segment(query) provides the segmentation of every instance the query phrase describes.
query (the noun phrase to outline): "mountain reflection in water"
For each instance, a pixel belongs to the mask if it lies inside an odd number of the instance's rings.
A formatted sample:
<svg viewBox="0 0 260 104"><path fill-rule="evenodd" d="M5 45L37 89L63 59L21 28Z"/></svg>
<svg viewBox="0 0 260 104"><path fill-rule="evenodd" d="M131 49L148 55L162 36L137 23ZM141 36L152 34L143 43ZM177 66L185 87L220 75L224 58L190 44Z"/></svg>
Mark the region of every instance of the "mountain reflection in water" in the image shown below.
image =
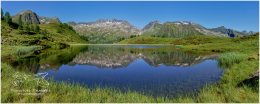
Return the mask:
<svg viewBox="0 0 260 104"><path fill-rule="evenodd" d="M56 81L65 81L71 83L76 82L91 88L96 86L103 87L112 87L123 91L132 90L145 94L156 96L161 96L174 97L180 95L193 94L206 84L210 84L218 81L223 71L218 67L218 63L215 59L216 55L201 55L183 52L177 49L173 46L160 46L116 45L87 45L83 46L73 46L69 48L61 50L52 50L41 53L43 54L20 59L17 61L11 63L18 69L26 69L31 72L38 73L47 72L48 74L47 79L52 78Z"/></svg>

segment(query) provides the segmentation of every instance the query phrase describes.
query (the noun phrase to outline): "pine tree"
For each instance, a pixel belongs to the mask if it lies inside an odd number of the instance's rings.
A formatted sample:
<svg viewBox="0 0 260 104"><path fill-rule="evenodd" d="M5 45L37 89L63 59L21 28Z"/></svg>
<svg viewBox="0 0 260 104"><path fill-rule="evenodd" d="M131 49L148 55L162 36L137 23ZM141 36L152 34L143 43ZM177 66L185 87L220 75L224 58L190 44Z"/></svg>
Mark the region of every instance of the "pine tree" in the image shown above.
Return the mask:
<svg viewBox="0 0 260 104"><path fill-rule="evenodd" d="M12 23L12 19L9 12L7 12L6 11L5 16L4 18L7 23L10 24Z"/></svg>
<svg viewBox="0 0 260 104"><path fill-rule="evenodd" d="M33 24L29 24L29 30L30 32L34 32L34 25Z"/></svg>
<svg viewBox="0 0 260 104"><path fill-rule="evenodd" d="M23 27L23 23L22 22L21 15L19 15L18 23L19 27L17 28L22 29Z"/></svg>
<svg viewBox="0 0 260 104"><path fill-rule="evenodd" d="M46 29L40 31L42 35L47 35L48 33Z"/></svg>
<svg viewBox="0 0 260 104"><path fill-rule="evenodd" d="M34 32L39 33L40 29L40 28L36 23L34 27Z"/></svg>
<svg viewBox="0 0 260 104"><path fill-rule="evenodd" d="M4 15L3 17L4 13L2 7L1 9L1 18L3 21L4 17Z"/></svg>
<svg viewBox="0 0 260 104"><path fill-rule="evenodd" d="M30 32L30 28L27 22L25 25L24 23L24 27L23 25L25 32Z"/></svg>
<svg viewBox="0 0 260 104"><path fill-rule="evenodd" d="M58 28L57 29L57 33L62 33L62 31L63 31L61 27L60 27Z"/></svg>

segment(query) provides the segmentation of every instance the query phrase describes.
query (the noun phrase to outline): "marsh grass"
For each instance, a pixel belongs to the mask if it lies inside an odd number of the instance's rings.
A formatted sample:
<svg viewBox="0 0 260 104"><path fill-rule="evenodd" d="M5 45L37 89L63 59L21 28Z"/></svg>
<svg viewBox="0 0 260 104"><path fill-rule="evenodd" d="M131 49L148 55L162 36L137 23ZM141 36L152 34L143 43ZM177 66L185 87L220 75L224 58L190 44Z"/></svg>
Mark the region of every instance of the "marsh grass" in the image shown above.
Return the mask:
<svg viewBox="0 0 260 104"><path fill-rule="evenodd" d="M224 68L228 68L232 66L234 64L238 64L242 61L246 59L246 55L241 53L235 52L231 52L227 53L224 53L220 55L218 59L219 61L219 65Z"/></svg>

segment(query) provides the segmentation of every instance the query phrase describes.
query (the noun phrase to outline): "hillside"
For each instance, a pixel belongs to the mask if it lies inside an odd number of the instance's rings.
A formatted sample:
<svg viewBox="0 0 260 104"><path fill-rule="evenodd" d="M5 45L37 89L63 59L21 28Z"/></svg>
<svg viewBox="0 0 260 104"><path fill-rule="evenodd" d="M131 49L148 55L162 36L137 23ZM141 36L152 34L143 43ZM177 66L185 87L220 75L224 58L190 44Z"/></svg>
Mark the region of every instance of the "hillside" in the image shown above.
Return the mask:
<svg viewBox="0 0 260 104"><path fill-rule="evenodd" d="M145 35L157 37L165 37L180 38L188 36L201 35L215 36L224 37L238 37L250 35L251 35L255 33L251 31L251 32L244 31L242 32L224 27L223 26L215 28L210 29L203 26L199 24L187 21L178 21L161 23L158 21L153 21L149 23L142 29L143 35Z"/></svg>
<svg viewBox="0 0 260 104"><path fill-rule="evenodd" d="M189 36L194 35L203 35L203 33L201 33L194 27L189 23L188 22L180 23L171 22L167 22L163 24L162 24L158 32L160 34L155 34L155 36L166 37L172 37L176 38Z"/></svg>
<svg viewBox="0 0 260 104"><path fill-rule="evenodd" d="M220 27L209 29L210 30L215 32L219 32L223 34L227 34L229 37L242 36L251 35L255 34L255 33L251 31L249 32L245 31L241 32L236 30L230 29L223 26L220 26Z"/></svg>
<svg viewBox="0 0 260 104"><path fill-rule="evenodd" d="M166 22L162 24L157 21L156 22L152 22L145 26L143 30L143 35L153 36L156 37L163 37L180 38L189 36L200 35L208 35L221 36L225 36L225 34L214 32L209 30L202 26L201 25L186 21L180 21L170 22Z"/></svg>
<svg viewBox="0 0 260 104"><path fill-rule="evenodd" d="M31 11L27 11L25 12L21 12L14 16L11 23L7 23L4 19L1 23L2 35L1 39L2 39L1 45L12 45L10 46L16 45L24 45L22 46L38 45L46 47L57 47L61 48L69 44L74 43L86 43L86 41L80 38L80 36L73 29L73 28L68 25L63 23L53 22L41 24L39 17L37 14ZM20 21L18 18L18 20L15 18L19 15Z"/></svg>
<svg viewBox="0 0 260 104"><path fill-rule="evenodd" d="M220 42L227 41L230 39L226 37L211 36L197 35L193 35L181 38L169 38L157 37L149 36L143 35L145 36L139 36L128 39L123 40L118 43L119 44L166 44L183 45L189 45L193 44L198 45L203 43L204 44L209 43Z"/></svg>

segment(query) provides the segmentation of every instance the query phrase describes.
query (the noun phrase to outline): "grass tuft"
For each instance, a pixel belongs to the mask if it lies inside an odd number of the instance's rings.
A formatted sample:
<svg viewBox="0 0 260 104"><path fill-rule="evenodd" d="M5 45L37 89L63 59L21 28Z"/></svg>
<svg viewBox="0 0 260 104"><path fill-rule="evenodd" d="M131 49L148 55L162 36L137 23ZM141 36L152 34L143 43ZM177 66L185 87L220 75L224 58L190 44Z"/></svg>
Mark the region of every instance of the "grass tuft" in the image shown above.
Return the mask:
<svg viewBox="0 0 260 104"><path fill-rule="evenodd" d="M37 50L39 50L43 48L40 46L19 46L21 47L16 47L15 53L19 56L29 54L27 53L33 52Z"/></svg>
<svg viewBox="0 0 260 104"><path fill-rule="evenodd" d="M218 61L219 59L219 64L221 67L228 68L232 66L234 64L238 64L242 61L246 59L246 55L241 53L234 52L230 52L228 53L224 53L219 56Z"/></svg>

